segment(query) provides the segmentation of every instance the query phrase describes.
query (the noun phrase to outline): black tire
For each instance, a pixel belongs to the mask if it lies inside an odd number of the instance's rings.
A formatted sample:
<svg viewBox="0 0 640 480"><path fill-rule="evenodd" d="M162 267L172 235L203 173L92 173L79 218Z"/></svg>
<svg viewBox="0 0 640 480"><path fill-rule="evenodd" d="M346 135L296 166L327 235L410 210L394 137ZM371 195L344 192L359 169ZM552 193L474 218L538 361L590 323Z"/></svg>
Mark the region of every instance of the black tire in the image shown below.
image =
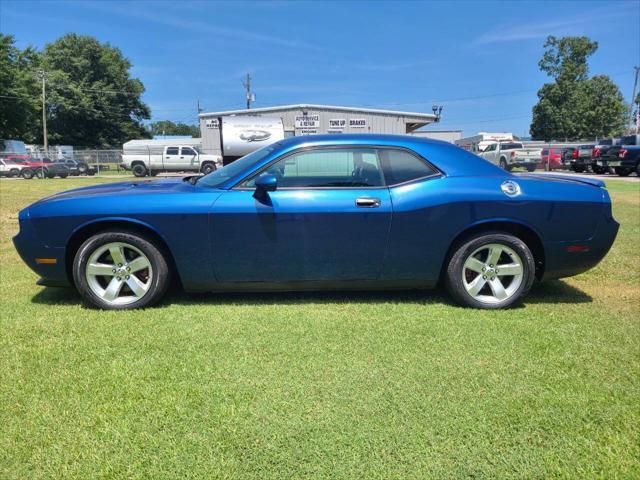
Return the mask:
<svg viewBox="0 0 640 480"><path fill-rule="evenodd" d="M14 178L20 175L20 171L18 168L14 168L9 171L9 175L7 175L11 178Z"/></svg>
<svg viewBox="0 0 640 480"><path fill-rule="evenodd" d="M108 310L119 310L143 308L157 303L164 295L170 283L170 271L160 247L153 242L136 233L118 230L112 230L96 234L85 241L78 250L73 260L73 277L75 286L85 302L90 306ZM91 254L104 245L113 242L119 242L131 245L137 248L148 258L153 273L150 280L150 285L146 293L136 301L121 305L109 303L94 292L90 286L85 273L86 266Z"/></svg>
<svg viewBox="0 0 640 480"><path fill-rule="evenodd" d="M25 168L21 170L20 175L25 179L32 179L34 176L34 171L28 168Z"/></svg>
<svg viewBox="0 0 640 480"><path fill-rule="evenodd" d="M59 178L63 179L67 178L69 174L67 173L60 173L62 174L58 174Z"/></svg>
<svg viewBox="0 0 640 480"><path fill-rule="evenodd" d="M45 174L46 178L51 179L55 178L56 174L54 172L46 171L45 170Z"/></svg>
<svg viewBox="0 0 640 480"><path fill-rule="evenodd" d="M143 177L147 176L148 172L148 171L145 165L141 164L136 164L132 166L132 171L135 177Z"/></svg>
<svg viewBox="0 0 640 480"><path fill-rule="evenodd" d="M593 173L598 174L600 175L605 173L605 169L602 167L597 165L593 165L592 167Z"/></svg>
<svg viewBox="0 0 640 480"><path fill-rule="evenodd" d="M457 303L463 306L484 309L495 309L506 308L512 305L524 296L530 289L535 278L535 263L533 255L527 245L519 238L503 232L483 232L468 237L455 247L446 267L445 278L446 289ZM488 303L480 301L467 292L463 282L463 272L464 264L471 254L484 246L491 244L497 244L508 247L519 256L522 262L522 281L515 291L506 299L495 303Z"/></svg>
<svg viewBox="0 0 640 480"><path fill-rule="evenodd" d="M574 169L575 172L578 173L584 173L585 171L585 167L581 166L576 166Z"/></svg>
<svg viewBox="0 0 640 480"><path fill-rule="evenodd" d="M215 164L211 163L207 163L203 165L201 169L201 172L206 175L216 170L216 168Z"/></svg>
<svg viewBox="0 0 640 480"><path fill-rule="evenodd" d="M536 167L527 167L527 171L530 172L530 173L535 171L536 169Z"/></svg>
<svg viewBox="0 0 640 480"><path fill-rule="evenodd" d="M88 169L86 173L89 176L94 176L96 173L97 172L93 169Z"/></svg>
<svg viewBox="0 0 640 480"><path fill-rule="evenodd" d="M616 174L619 176L624 177L629 176L632 172L632 170L630 169L619 167L615 167L614 169Z"/></svg>
<svg viewBox="0 0 640 480"><path fill-rule="evenodd" d="M508 171L509 169L509 168L505 159L503 157L499 162L499 166L504 170Z"/></svg>

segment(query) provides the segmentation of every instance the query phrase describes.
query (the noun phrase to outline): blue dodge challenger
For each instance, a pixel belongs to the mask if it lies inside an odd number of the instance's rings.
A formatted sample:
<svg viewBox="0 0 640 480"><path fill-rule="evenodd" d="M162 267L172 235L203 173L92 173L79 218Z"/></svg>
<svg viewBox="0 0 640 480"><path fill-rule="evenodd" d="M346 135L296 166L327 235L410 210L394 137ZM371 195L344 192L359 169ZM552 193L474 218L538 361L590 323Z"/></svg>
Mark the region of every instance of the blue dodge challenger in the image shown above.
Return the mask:
<svg viewBox="0 0 640 480"><path fill-rule="evenodd" d="M24 262L41 277L39 284L50 286L74 285L88 304L106 309L142 308L160 300L174 277L186 291L252 291L341 289L421 289L443 284L457 303L478 308L503 308L511 305L528 292L534 281L572 276L592 268L607 254L620 227L612 216L610 198L603 182L593 179L511 174L464 150L444 142L400 136L366 135L303 136L286 139L254 152L206 176L105 184L62 192L35 203L19 213L20 231L13 241Z"/></svg>

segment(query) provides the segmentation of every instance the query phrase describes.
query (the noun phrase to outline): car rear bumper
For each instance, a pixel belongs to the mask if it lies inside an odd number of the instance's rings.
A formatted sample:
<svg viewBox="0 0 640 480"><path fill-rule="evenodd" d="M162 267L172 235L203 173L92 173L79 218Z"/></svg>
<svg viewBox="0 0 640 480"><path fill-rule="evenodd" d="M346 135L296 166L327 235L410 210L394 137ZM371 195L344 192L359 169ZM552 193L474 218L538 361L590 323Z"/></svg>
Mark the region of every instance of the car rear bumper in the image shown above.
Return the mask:
<svg viewBox="0 0 640 480"><path fill-rule="evenodd" d="M536 168L538 164L538 160L536 160L520 159L517 158L507 164L512 167L535 168Z"/></svg>
<svg viewBox="0 0 640 480"><path fill-rule="evenodd" d="M615 241L620 224L609 214L599 224L595 234L589 239L585 241L551 242L544 244L545 256L545 269L542 280L556 279L573 276L587 271L597 265L606 255Z"/></svg>
<svg viewBox="0 0 640 480"><path fill-rule="evenodd" d="M66 272L65 261L65 248L48 246L39 239L29 217L28 210L22 210L19 215L20 225L20 231L13 239L14 245L18 253L27 266L33 270L36 274L43 278L41 284L63 286L69 286L70 282Z"/></svg>

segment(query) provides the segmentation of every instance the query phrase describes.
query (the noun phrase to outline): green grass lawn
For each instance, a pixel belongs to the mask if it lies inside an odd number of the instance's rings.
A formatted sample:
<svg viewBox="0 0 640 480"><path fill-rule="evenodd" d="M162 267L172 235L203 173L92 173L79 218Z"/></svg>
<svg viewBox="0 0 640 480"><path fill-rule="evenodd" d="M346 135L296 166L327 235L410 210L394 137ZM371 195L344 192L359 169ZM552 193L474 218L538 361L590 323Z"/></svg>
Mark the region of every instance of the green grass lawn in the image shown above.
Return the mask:
<svg viewBox="0 0 640 480"><path fill-rule="evenodd" d="M607 258L596 269L574 278L536 286L520 308L504 311L477 311L455 307L442 292L218 295L173 293L162 306L144 311L106 312L83 308L75 291L35 286L36 275L23 265L9 240L17 231L17 211L33 201L58 190L109 180L93 179L0 182L0 478L300 478L607 478L639 478L640 469L640 183L608 181L621 233Z"/></svg>

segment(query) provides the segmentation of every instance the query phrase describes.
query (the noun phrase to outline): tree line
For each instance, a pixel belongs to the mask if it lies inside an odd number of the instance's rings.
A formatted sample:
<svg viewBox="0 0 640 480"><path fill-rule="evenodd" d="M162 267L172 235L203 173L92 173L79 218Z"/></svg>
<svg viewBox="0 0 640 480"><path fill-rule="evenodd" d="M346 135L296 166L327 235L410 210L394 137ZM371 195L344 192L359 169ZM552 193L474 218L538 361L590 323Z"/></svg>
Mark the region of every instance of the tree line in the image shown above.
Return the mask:
<svg viewBox="0 0 640 480"><path fill-rule="evenodd" d="M118 48L99 42L95 37L68 34L47 45L40 51L30 46L22 50L15 46L14 37L0 33L0 139L22 139L27 143L43 143L42 122L42 76L46 87L46 113L49 144L65 144L98 148L118 148L126 141L136 138L148 138L153 135L184 135L199 136L199 127L166 120L145 124L151 117L151 108L141 100L145 89L140 80L131 76L131 64ZM589 76L588 58L596 52L598 44L586 37L550 37L544 43L544 53L538 67L554 81L544 84L538 92L538 103L533 107L530 133L535 140L571 140L599 138L620 135L624 130L629 107L618 87L607 75Z"/></svg>
<svg viewBox="0 0 640 480"><path fill-rule="evenodd" d="M92 37L68 34L47 45L40 51L32 47L18 49L12 36L0 34L0 139L19 139L29 143L43 144L42 103L42 79L43 75L46 92L46 114L49 143L85 146L96 148L119 148L125 142L134 138L148 138L155 134L199 136L198 126L164 121L144 125L151 117L151 108L141 100L145 89L141 80L132 77L130 70L132 65L119 49Z"/></svg>

